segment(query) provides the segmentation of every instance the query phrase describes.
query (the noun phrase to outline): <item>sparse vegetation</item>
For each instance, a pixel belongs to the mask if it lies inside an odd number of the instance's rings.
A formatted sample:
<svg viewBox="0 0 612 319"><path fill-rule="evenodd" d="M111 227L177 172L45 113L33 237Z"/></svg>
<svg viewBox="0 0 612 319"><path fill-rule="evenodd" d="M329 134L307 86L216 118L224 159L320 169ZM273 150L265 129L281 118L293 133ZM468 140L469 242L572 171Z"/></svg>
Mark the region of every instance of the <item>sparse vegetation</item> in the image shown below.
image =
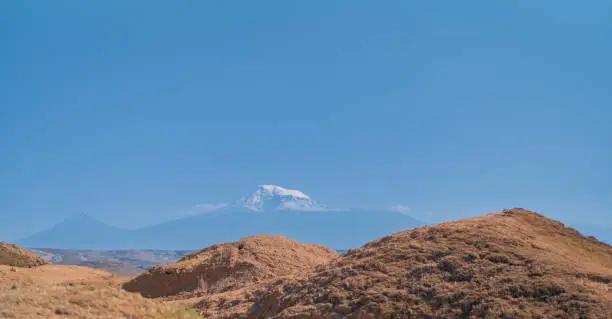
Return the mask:
<svg viewBox="0 0 612 319"><path fill-rule="evenodd" d="M57 265L46 265L39 268L10 270L8 266L0 266L0 318L112 318L189 319L201 317L196 310L160 304L143 298L137 294L125 292L120 287L120 283L125 279L105 272L84 267Z"/></svg>
<svg viewBox="0 0 612 319"><path fill-rule="evenodd" d="M175 264L158 266L126 283L124 287L127 291L140 292L144 296L152 298L161 298L166 302L179 303L189 298L190 304L199 309L206 315L216 318L221 317L245 316L253 301L254 292L271 280L300 273L339 257L337 252L319 245L304 245L285 237L264 235L248 237L234 243L217 244L186 256Z"/></svg>
<svg viewBox="0 0 612 319"><path fill-rule="evenodd" d="M608 280L612 274L612 247L582 236L574 230L535 213L520 209L508 209L501 213L402 232L372 242L359 249L347 252L343 257L309 274L295 278L286 278L261 289L249 314L249 318L274 318L299 317L336 318L340 316L359 318L423 318L427 317L450 318L471 317L506 318L608 318L612 310L612 284Z"/></svg>
<svg viewBox="0 0 612 319"><path fill-rule="evenodd" d="M16 267L35 267L47 264L45 260L25 249L13 244L8 244L0 241L0 265L6 265Z"/></svg>

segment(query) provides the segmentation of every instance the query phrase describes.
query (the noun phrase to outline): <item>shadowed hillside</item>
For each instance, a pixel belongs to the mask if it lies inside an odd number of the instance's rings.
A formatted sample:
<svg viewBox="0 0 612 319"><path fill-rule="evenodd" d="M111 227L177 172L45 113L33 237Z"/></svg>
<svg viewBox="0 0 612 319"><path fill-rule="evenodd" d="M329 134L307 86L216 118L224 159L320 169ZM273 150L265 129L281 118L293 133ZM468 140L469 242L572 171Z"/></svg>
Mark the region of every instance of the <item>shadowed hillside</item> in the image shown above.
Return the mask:
<svg viewBox="0 0 612 319"><path fill-rule="evenodd" d="M344 316L351 318L417 318L434 317L453 318L457 317L518 318L551 317L566 318L608 318L612 310L612 247L595 239L586 237L560 223L523 209L511 209L500 213L401 232L370 243L304 276L280 280L261 290L249 314L249 318L285 318L294 316L324 318Z"/></svg>

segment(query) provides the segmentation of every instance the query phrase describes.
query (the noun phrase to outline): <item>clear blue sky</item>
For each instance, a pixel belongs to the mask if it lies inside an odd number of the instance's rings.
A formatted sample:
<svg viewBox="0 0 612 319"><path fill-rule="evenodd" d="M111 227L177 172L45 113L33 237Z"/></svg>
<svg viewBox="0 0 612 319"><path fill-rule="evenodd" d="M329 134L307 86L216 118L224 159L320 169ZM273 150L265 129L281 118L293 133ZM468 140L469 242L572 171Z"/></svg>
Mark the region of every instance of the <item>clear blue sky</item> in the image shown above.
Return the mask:
<svg viewBox="0 0 612 319"><path fill-rule="evenodd" d="M114 226L136 227L177 217L196 204L232 201L265 183L299 189L330 206L380 208L401 204L411 207L414 215L431 213L430 220L454 219L520 205L566 221L587 220L612 227L612 1L486 1L216 1L14 1L2 3L0 22L0 240L20 238L75 213L86 212Z"/></svg>

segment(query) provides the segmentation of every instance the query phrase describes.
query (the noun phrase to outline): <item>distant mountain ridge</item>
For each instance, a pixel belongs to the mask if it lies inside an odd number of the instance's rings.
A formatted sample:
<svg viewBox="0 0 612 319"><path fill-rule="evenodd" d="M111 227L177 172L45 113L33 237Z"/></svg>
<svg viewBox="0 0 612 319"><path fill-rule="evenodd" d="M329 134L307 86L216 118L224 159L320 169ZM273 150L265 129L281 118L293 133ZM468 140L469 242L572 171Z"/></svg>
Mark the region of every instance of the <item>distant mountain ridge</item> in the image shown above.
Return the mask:
<svg viewBox="0 0 612 319"><path fill-rule="evenodd" d="M302 191L288 189L274 185L259 185L254 192L230 205L210 212L189 216L155 225L133 230L123 229L107 225L85 214L80 214L69 218L49 229L32 235L18 242L25 247L48 248L113 250L126 249L196 250L218 242L239 240L244 237L263 234L288 236L304 243L319 243L335 249L345 249L357 247L372 239L387 235L405 229L420 226L424 223L408 216L388 210L334 210L316 201Z"/></svg>
<svg viewBox="0 0 612 319"><path fill-rule="evenodd" d="M219 205L219 209L209 212L184 217L163 223L134 230L129 230L110 226L85 214L78 214L67 219L47 230L36 233L18 242L22 246L32 248L55 248L79 250L93 249L98 250L149 249L162 250L196 250L220 242L236 241L244 237L263 234L287 236L304 243L318 243L334 249L348 249L358 247L373 239L389 235L396 232L425 225L425 223L407 215L389 210L332 209L308 196L302 191L288 189L274 185L259 185L254 192L230 205ZM601 234L605 236L605 231L588 231L586 235Z"/></svg>

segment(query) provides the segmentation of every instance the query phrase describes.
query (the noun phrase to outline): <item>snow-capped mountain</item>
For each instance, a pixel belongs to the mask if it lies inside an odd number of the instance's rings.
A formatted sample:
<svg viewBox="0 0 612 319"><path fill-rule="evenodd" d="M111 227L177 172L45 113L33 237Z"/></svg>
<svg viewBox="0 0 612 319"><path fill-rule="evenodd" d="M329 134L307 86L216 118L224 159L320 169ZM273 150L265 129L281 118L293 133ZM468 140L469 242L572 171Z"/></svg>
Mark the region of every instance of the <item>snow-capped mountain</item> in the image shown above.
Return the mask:
<svg viewBox="0 0 612 319"><path fill-rule="evenodd" d="M31 235L18 243L31 248L106 249L142 249L195 250L220 242L236 241L241 238L258 234L273 234L286 236L304 243L318 243L337 249L356 248L371 240L406 229L424 225L424 223L404 214L390 210L330 209L314 200L303 192L274 185L260 185L254 192L231 205L219 204L198 205L202 211L198 214L193 214L159 224L131 230L112 227L85 215L80 215L70 218L48 230Z"/></svg>
<svg viewBox="0 0 612 319"><path fill-rule="evenodd" d="M328 209L325 206L317 202L304 193L298 190L291 190L275 185L259 185L255 191L250 195L238 201L237 206L246 208L255 211L324 211Z"/></svg>

